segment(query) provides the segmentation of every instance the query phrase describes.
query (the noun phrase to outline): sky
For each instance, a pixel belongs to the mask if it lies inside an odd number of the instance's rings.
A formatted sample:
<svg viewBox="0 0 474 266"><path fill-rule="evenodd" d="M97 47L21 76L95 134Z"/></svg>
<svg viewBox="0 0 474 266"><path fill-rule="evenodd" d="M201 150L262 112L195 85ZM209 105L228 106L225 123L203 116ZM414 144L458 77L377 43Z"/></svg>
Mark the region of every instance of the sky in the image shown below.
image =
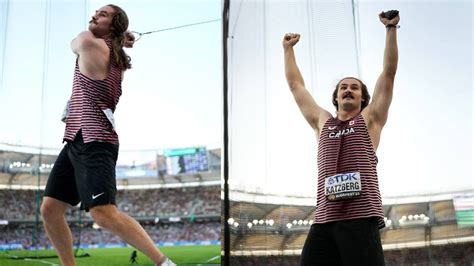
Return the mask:
<svg viewBox="0 0 474 266"><path fill-rule="evenodd" d="M301 33L301 39L295 48L296 58L307 87L320 106L334 114L335 110L331 102L331 94L338 80L346 76L358 76L367 84L371 95L378 76L382 70L385 28L378 19L378 12L398 8L401 18L398 33L399 60L392 104L390 108L388 121L383 131L377 155L379 160L378 169L380 189L384 198L449 192L474 189L473 162L473 108L472 61L473 7L472 1L355 1L356 27L354 31L351 1L248 1L235 5L231 14L232 33L231 48L232 129L231 146L231 188L280 195L315 197L317 169L316 163L317 141L314 133L300 113L289 91L284 77L281 39L286 32Z"/></svg>
<svg viewBox="0 0 474 266"><path fill-rule="evenodd" d="M278 194L314 197L316 184L316 137L299 112L289 92L284 78L281 39L285 32L301 32L302 38L296 49L296 56L308 88L321 106L333 113L330 95L338 80L347 75L361 76L372 92L376 80L381 71L385 30L376 15L382 10L399 9L401 17L398 33L399 61L393 100L377 154L379 158L378 172L383 197L438 193L474 188L473 165L473 78L473 5L471 1L355 1L357 39L355 37L351 1L235 1L231 1L230 76L230 89L231 167L230 180L232 188ZM145 161L153 157L156 149L197 146L222 147L222 71L221 22L216 22L194 27L146 35L127 51L132 58L133 68L125 74L123 93L116 111L116 121L121 143L121 158L145 156ZM71 92L75 56L70 50L69 43L80 31L85 30L91 14L109 1L86 1L2 0L0 6L0 140L21 145L38 145L60 149L64 127L59 117ZM222 1L153 1L135 0L113 2L126 10L130 19L130 30L149 31L220 18Z"/></svg>
<svg viewBox="0 0 474 266"><path fill-rule="evenodd" d="M473 71L473 33L474 29L473 18L473 1L404 1L380 3L361 1L359 7L361 34L362 77L373 87L378 72L370 66L381 66L381 58L370 51L382 51L381 42L371 42L370 32L375 32L376 21L368 19L370 14L387 9L399 9L401 13L401 27L398 31L400 55L393 102L390 111L389 120L384 130L378 154L380 161L378 168L383 195L402 195L418 193L425 194L474 189L473 154L473 85L472 81ZM437 18L431 18L435 13Z"/></svg>
<svg viewBox="0 0 474 266"><path fill-rule="evenodd" d="M132 57L132 69L127 71L122 86L122 95L115 114L122 151L162 149L201 146L215 148L222 146L222 52L221 21L201 25L145 35L135 44L134 48L125 50ZM111 1L80 1L10 0L0 2L0 49L2 77L0 84L0 140L18 144L61 148L64 125L60 120L63 109L71 93L75 56L70 49L70 41L87 27L89 21L95 10ZM125 1L113 1L126 11L130 20L129 30L146 32L221 18L221 1L215 0L183 1L147 1L143 0Z"/></svg>

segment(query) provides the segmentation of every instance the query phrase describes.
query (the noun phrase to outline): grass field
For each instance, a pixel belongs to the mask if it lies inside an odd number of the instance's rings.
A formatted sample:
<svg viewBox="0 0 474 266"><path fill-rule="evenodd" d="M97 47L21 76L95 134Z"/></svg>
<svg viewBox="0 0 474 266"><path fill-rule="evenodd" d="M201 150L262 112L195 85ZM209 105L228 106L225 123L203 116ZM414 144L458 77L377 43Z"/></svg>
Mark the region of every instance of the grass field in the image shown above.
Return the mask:
<svg viewBox="0 0 474 266"><path fill-rule="evenodd" d="M76 258L76 265L81 266L95 266L118 265L155 265L146 256L139 252L138 255L138 264L130 264L129 257L134 248L106 248L102 249L85 249L79 253L88 253L90 257L84 257ZM181 247L163 247L159 249L179 265L220 265L220 246L185 246ZM59 258L40 258L18 259L12 259L13 256L29 257L36 256L46 256L55 255L54 251L49 250L33 251L17 250L19 251L0 251L0 265L5 266L34 266L59 265Z"/></svg>

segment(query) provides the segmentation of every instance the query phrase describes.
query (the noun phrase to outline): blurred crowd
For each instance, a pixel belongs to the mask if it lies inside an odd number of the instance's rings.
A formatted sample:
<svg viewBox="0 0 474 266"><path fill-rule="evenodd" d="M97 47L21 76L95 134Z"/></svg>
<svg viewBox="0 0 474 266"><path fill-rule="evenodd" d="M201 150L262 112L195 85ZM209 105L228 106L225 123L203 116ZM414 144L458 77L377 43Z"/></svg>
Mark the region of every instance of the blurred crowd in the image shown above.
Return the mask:
<svg viewBox="0 0 474 266"><path fill-rule="evenodd" d="M220 186L212 186L210 187L200 187L153 189L127 190L119 190L117 196L117 205L119 209L134 217L156 217L177 216L200 215L220 215L221 208L220 197ZM40 205L43 191L25 190L0 190L0 210L0 219L7 220L34 220ZM67 210L67 218L73 218L78 217L78 207Z"/></svg>
<svg viewBox="0 0 474 266"><path fill-rule="evenodd" d="M212 187L195 187L151 190L120 190L117 196L117 201L119 209L133 216L141 217L172 216L202 215L207 214L220 215L221 208L220 197L220 186L214 186Z"/></svg>
<svg viewBox="0 0 474 266"><path fill-rule="evenodd" d="M473 242L467 243L454 243L446 245L432 246L428 248L414 248L406 249L388 250L384 251L384 254L386 265L460 265L474 265L474 246Z"/></svg>
<svg viewBox="0 0 474 266"><path fill-rule="evenodd" d="M143 226L155 243L164 242L188 242L211 241L216 241L220 240L221 227L219 222L210 222L196 223L186 221L175 223L144 224ZM25 248L34 246L36 240L38 247L52 247L44 231L42 224L35 227L34 223L19 223L4 226L0 226L0 244L20 244ZM99 244L124 244L125 242L115 235L99 228L95 230L90 223L88 224L71 224L71 229L75 244L79 243L92 245Z"/></svg>

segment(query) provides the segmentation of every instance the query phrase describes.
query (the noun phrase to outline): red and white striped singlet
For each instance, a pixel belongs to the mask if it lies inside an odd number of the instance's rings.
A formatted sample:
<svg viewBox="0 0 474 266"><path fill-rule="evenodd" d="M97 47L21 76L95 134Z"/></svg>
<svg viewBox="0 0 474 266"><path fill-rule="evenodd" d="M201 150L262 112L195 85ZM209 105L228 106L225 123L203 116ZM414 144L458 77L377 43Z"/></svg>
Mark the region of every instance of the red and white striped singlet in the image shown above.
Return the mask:
<svg viewBox="0 0 474 266"><path fill-rule="evenodd" d="M118 145L119 143L118 136L113 127L102 110L110 109L114 112L122 92L121 89L122 71L116 62L114 54L112 50L112 39L104 40L109 48L110 57L109 58L109 70L107 76L104 80L93 80L82 74L79 70L78 60L76 60L72 93L70 100L69 113L66 122L66 128L63 140L73 141L78 131L82 129L82 134L84 143L95 141L106 142Z"/></svg>
<svg viewBox="0 0 474 266"><path fill-rule="evenodd" d="M347 121L341 121L336 118L327 119L320 136L318 151L318 178L317 201L314 223L324 223L357 218L378 217L379 229L385 226L381 199L376 168L377 160L375 152L364 120L361 114ZM359 172L362 184L362 194L357 198L335 201L328 201L325 196L325 179L336 174L349 173L352 172Z"/></svg>

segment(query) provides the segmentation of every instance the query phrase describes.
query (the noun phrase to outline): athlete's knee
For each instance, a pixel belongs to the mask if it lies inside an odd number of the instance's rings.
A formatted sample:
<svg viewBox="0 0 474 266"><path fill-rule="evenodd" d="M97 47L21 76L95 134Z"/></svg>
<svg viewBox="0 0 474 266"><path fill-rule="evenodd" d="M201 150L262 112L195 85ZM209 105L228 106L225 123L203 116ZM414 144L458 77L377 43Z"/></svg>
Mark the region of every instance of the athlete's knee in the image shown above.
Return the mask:
<svg viewBox="0 0 474 266"><path fill-rule="evenodd" d="M95 223L101 227L107 229L111 227L119 220L118 217L119 212L118 211L115 206L116 205L107 204L109 205L104 205L96 206L90 209L90 213Z"/></svg>
<svg viewBox="0 0 474 266"><path fill-rule="evenodd" d="M63 217L65 213L67 206L67 204L58 200L52 198L46 197L44 197L40 208L40 212L44 220L59 218Z"/></svg>
<svg viewBox="0 0 474 266"><path fill-rule="evenodd" d="M40 210L41 216L45 219L49 218L50 217L54 214L54 208L49 204L44 201L43 201L41 205Z"/></svg>

